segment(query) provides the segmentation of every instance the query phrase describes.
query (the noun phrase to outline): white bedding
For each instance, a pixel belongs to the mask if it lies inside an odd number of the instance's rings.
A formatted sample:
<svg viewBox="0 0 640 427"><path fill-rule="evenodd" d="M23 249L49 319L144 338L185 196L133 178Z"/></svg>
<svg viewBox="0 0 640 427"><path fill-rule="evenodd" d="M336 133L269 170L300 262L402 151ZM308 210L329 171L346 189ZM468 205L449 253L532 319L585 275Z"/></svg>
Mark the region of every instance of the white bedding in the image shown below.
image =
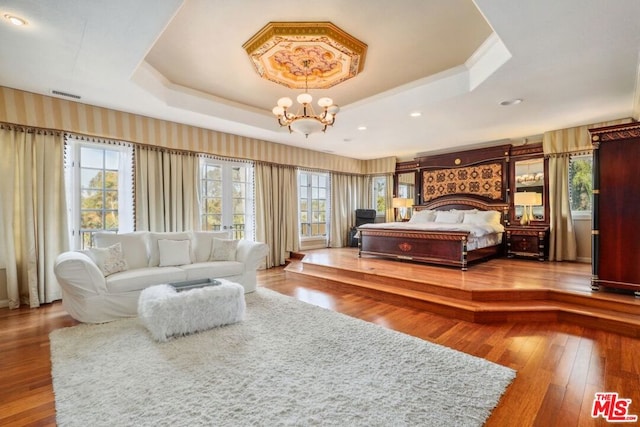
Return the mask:
<svg viewBox="0 0 640 427"><path fill-rule="evenodd" d="M470 233L467 245L467 250L472 250L495 245L502 242L502 235L504 231L504 227L502 224L490 223L475 224L463 223L419 222L421 223L409 222L390 222L386 223L374 223L361 225L359 228L378 229L411 230L428 231L466 231Z"/></svg>

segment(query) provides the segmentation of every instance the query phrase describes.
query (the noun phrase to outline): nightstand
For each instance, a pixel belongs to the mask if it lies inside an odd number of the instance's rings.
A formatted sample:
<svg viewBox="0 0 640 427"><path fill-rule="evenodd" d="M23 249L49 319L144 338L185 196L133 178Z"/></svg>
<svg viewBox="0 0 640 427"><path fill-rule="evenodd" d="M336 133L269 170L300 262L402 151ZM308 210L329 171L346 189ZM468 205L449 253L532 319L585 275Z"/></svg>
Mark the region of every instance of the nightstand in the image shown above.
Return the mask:
<svg viewBox="0 0 640 427"><path fill-rule="evenodd" d="M541 261L545 261L548 257L549 226L545 226L531 225L527 226L515 225L505 226L507 253L508 258L516 256L535 258Z"/></svg>

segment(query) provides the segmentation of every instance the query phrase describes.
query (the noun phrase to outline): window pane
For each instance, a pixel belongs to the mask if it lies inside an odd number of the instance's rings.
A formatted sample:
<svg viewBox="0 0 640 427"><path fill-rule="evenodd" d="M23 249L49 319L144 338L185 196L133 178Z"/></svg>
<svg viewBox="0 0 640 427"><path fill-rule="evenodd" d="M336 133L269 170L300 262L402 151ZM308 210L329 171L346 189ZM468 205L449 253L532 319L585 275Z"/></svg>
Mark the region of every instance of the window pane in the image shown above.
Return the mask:
<svg viewBox="0 0 640 427"><path fill-rule="evenodd" d="M221 203L221 199L216 199L210 198L205 200L205 210L207 214L221 214L222 210Z"/></svg>
<svg viewBox="0 0 640 427"><path fill-rule="evenodd" d="M109 150L105 150L105 168L107 169L118 170L119 166L119 159L120 153L116 151Z"/></svg>
<svg viewBox="0 0 640 427"><path fill-rule="evenodd" d="M118 215L117 211L107 211L105 214L105 229L110 230L117 230L118 228Z"/></svg>
<svg viewBox="0 0 640 427"><path fill-rule="evenodd" d="M94 168L103 169L103 161L104 151L103 149L87 147L81 147L80 157L81 167L86 168Z"/></svg>
<svg viewBox="0 0 640 427"><path fill-rule="evenodd" d="M105 208L108 209L118 209L118 193L117 191L109 190L110 191L105 191Z"/></svg>
<svg viewBox="0 0 640 427"><path fill-rule="evenodd" d="M103 192L94 190L83 190L81 193L81 204L80 202L81 209L103 209Z"/></svg>
<svg viewBox="0 0 640 427"><path fill-rule="evenodd" d="M109 189L113 189L117 190L118 186L118 172L116 171L105 171L105 188Z"/></svg>
<svg viewBox="0 0 640 427"><path fill-rule="evenodd" d="M81 211L81 223L80 225L81 229L103 229L102 211L96 211Z"/></svg>
<svg viewBox="0 0 640 427"><path fill-rule="evenodd" d="M102 189L103 185L102 175L103 171L102 170L90 169L83 168L81 171L81 182L80 184L82 188L91 188Z"/></svg>

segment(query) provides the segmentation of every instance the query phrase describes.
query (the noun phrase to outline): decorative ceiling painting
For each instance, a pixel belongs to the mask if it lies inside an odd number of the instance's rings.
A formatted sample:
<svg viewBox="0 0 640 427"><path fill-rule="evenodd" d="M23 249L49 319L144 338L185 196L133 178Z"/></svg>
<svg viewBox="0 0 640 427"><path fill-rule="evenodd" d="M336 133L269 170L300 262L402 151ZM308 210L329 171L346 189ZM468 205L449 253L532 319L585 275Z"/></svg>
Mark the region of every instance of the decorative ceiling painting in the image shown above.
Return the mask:
<svg viewBox="0 0 640 427"><path fill-rule="evenodd" d="M324 89L329 88L354 77L363 70L366 55L367 45L344 31L330 22L270 22L243 45L258 73L263 78L293 89L304 89L307 83L309 89Z"/></svg>

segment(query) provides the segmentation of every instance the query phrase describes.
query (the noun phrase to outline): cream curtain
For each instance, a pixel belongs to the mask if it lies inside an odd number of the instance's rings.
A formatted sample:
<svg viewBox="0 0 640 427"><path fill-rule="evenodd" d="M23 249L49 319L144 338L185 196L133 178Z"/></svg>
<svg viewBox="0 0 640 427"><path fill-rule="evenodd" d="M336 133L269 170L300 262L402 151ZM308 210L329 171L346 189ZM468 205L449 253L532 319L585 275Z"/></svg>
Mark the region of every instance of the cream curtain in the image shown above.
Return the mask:
<svg viewBox="0 0 640 427"><path fill-rule="evenodd" d="M394 190L393 185L393 174L386 175L385 200L386 211L385 220L387 222L395 222L394 208L392 206L393 194Z"/></svg>
<svg viewBox="0 0 640 427"><path fill-rule="evenodd" d="M160 232L169 231L187 231L200 229L199 218L199 202L198 191L199 169L199 160L197 156L191 153L174 152L148 147L138 146L135 151L135 189L136 229Z"/></svg>
<svg viewBox="0 0 640 427"><path fill-rule="evenodd" d="M10 308L17 308L23 301L32 308L61 298L61 292L53 271L54 261L58 254L69 249L64 178L64 136L57 132L0 125L0 168L2 175L0 183L0 268L6 269L7 293Z"/></svg>
<svg viewBox="0 0 640 427"><path fill-rule="evenodd" d="M543 136L543 149L545 156L549 158L550 239L549 252L549 260L556 261L572 261L577 259L577 248L576 237L571 214L569 195L569 163L571 154L587 153L592 151L589 129L593 128L631 122L631 119L621 119L612 121L571 128L545 132Z"/></svg>
<svg viewBox="0 0 640 427"><path fill-rule="evenodd" d="M266 264L267 268L284 265L291 252L299 250L298 199L298 189L296 171L293 167L269 164L256 163L255 168L256 200L256 235L257 241L264 242L269 246L270 252L267 257Z"/></svg>
<svg viewBox="0 0 640 427"><path fill-rule="evenodd" d="M331 173L331 207L330 230L330 247L343 247L348 246L349 242L348 235L349 231L355 224L355 210L369 208L367 201L367 193L371 193L370 186L367 192L365 176L338 174L340 173Z"/></svg>

